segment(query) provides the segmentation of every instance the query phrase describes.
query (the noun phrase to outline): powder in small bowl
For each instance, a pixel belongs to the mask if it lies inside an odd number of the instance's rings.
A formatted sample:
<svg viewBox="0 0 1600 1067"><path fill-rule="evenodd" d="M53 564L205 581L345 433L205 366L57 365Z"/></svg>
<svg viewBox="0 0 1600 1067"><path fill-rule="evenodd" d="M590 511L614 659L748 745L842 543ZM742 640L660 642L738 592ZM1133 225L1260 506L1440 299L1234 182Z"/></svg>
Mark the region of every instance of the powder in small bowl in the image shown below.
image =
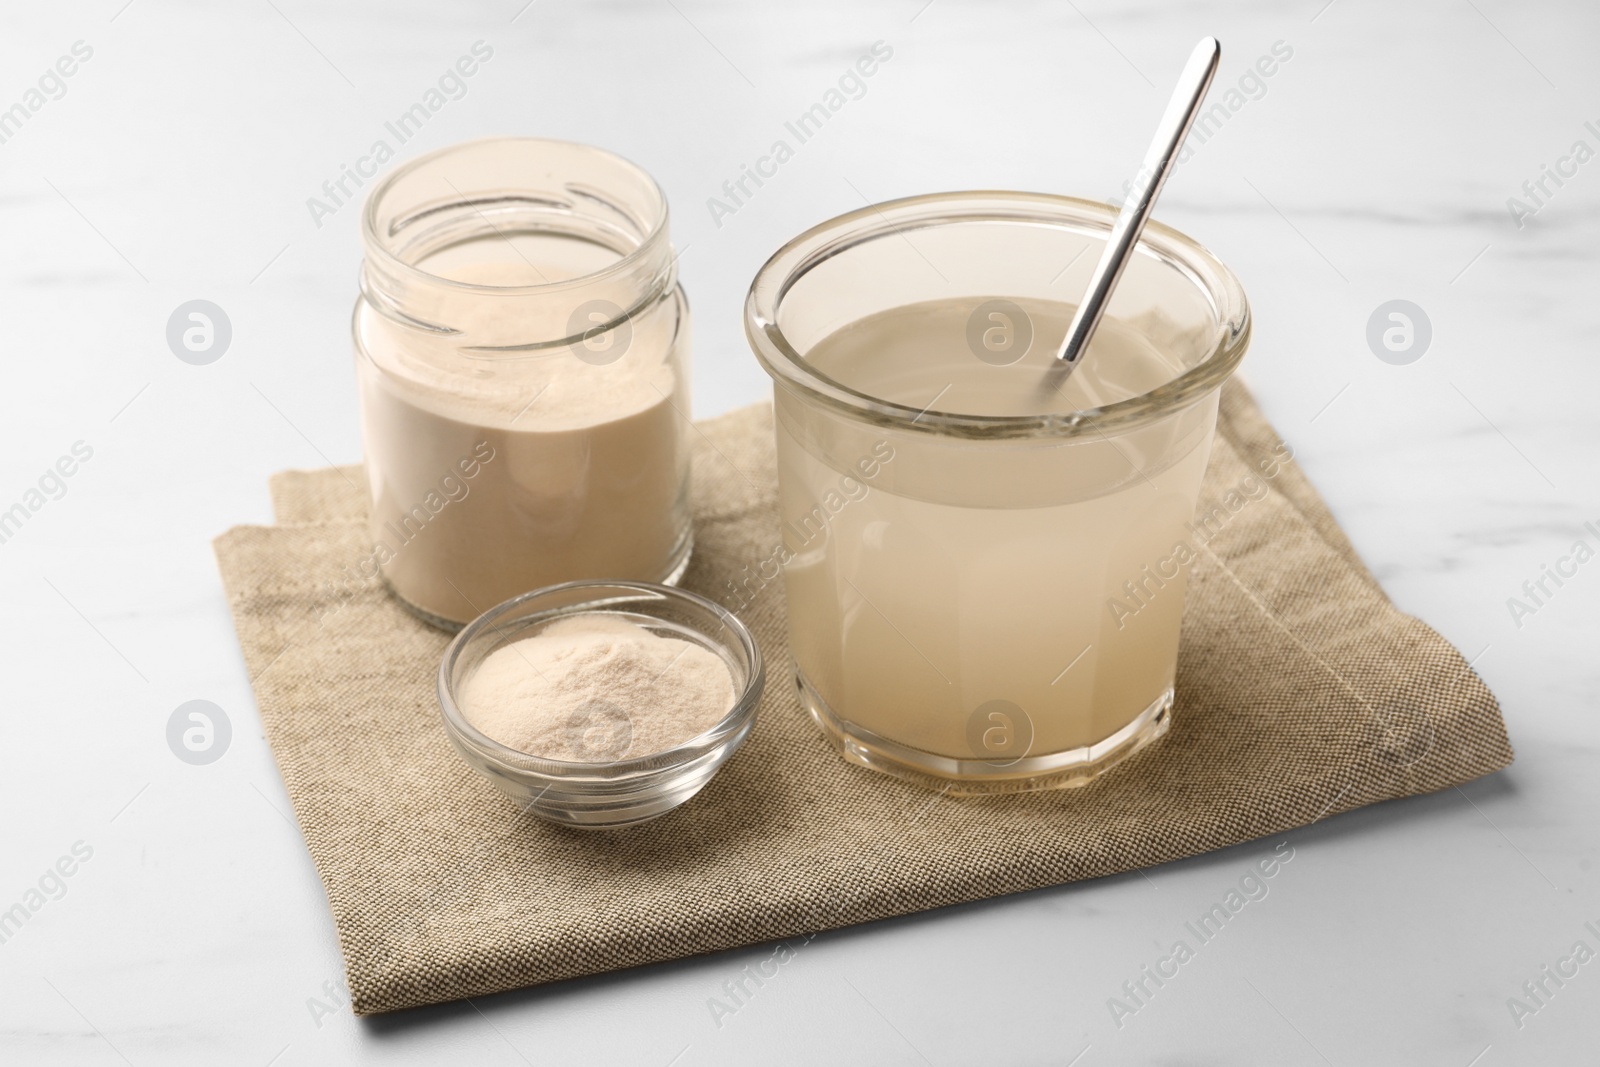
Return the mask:
<svg viewBox="0 0 1600 1067"><path fill-rule="evenodd" d="M641 757L675 747L710 729L730 711L735 700L731 671L718 655L691 641L659 635L614 614L574 615L555 621L534 634L502 646L486 656L463 686L460 709L475 728L502 745L537 757L572 762L594 763Z"/></svg>

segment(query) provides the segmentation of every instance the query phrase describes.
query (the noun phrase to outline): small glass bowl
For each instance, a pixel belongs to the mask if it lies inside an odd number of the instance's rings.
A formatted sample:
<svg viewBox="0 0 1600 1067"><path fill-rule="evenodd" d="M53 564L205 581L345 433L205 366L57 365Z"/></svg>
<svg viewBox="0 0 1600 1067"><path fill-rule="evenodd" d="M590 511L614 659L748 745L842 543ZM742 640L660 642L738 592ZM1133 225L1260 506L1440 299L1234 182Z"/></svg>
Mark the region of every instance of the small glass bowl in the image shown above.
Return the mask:
<svg viewBox="0 0 1600 1067"><path fill-rule="evenodd" d="M448 647L438 674L437 691L447 735L469 766L518 803L525 812L572 828L597 829L629 826L661 815L693 797L749 735L765 680L761 653L746 626L726 609L701 596L661 584L623 581L580 581L553 586L518 596L494 607L464 627ZM617 616L659 635L691 641L721 657L732 675L735 698L732 708L713 727L675 748L634 758L591 763L556 760L530 755L501 744L477 730L462 712L458 698L464 684L488 654L511 642L534 634L557 619L594 614Z"/></svg>

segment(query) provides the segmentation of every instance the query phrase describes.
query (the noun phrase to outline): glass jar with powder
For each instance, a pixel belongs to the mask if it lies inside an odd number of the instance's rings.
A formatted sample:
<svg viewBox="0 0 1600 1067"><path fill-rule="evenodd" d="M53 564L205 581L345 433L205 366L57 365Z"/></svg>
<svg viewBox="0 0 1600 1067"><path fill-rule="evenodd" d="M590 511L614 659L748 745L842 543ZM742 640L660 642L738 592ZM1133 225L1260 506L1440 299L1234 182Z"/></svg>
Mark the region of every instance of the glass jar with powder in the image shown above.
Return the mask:
<svg viewBox="0 0 1600 1067"><path fill-rule="evenodd" d="M454 628L518 593L562 582L596 578L673 582L682 574L692 546L688 511L689 309L677 280L665 198L648 173L612 153L573 143L508 137L439 150L400 167L372 191L361 222L365 254L353 324L371 512L372 561L396 596L428 621Z"/></svg>

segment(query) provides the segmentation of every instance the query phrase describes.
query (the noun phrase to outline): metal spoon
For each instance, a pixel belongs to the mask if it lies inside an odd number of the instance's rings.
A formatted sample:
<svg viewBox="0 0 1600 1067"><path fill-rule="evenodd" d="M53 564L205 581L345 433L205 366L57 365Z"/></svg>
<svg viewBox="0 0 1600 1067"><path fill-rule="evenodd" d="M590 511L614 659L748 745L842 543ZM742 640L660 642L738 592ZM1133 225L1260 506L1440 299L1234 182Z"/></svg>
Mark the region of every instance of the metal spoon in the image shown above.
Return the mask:
<svg viewBox="0 0 1600 1067"><path fill-rule="evenodd" d="M1062 345L1047 374L1046 383L1057 389L1080 361L1100 321L1111 294L1130 258L1155 202L1176 163L1179 150L1193 124L1217 70L1221 52L1219 41L1209 36L1198 43L1185 66L1135 181L1134 189L1120 211L1085 294L1074 315Z"/></svg>

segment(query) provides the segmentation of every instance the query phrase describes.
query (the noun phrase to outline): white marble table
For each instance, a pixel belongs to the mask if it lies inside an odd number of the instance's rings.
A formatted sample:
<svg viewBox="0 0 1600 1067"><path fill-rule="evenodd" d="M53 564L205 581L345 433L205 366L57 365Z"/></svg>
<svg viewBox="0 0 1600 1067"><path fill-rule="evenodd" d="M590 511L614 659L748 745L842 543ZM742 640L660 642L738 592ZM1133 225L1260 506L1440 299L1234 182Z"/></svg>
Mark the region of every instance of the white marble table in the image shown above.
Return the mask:
<svg viewBox="0 0 1600 1067"><path fill-rule="evenodd" d="M1594 1061L1600 962L1588 962L1534 1005L1521 988L1583 941L1600 951L1595 694L1600 685L1600 562L1588 562L1518 619L1507 604L1600 522L1595 464L1600 213L1600 12L1592 4L1451 0L1412 4L932 3L763 5L678 0L394 5L257 0L224 5L105 0L6 10L0 40L0 133L0 320L6 340L0 511L22 501L60 458L91 450L0 547L10 697L0 727L0 906L39 904L0 946L0 1062L96 1064L527 1063L1255 1063L1489 1065ZM1246 378L1394 599L1457 643L1501 698L1519 759L1511 769L1462 790L1365 809L1287 836L1294 858L1246 911L1119 1028L1106 1002L1276 844L1264 842L1149 871L819 936L729 1017L715 1019L707 1003L771 946L371 1021L349 1015L328 911L260 730L208 543L232 523L268 521L268 473L359 458L347 327L357 260L355 206L307 207L477 40L494 53L400 153L498 132L595 141L642 162L667 188L697 318L695 404L707 415L762 397L767 383L743 344L738 315L747 280L772 248L803 227L872 199L957 187L1040 188L1116 197L1189 45L1209 31L1227 46L1219 88L1237 87L1259 58L1281 53L1171 183L1159 214L1216 249L1242 276L1259 318ZM767 184L728 214L707 204L878 40L894 56ZM213 300L233 324L229 351L208 367L179 362L164 339L169 314L190 299ZM167 748L167 718L191 698L225 708L234 734L221 760L191 767ZM1369 315L1393 298L1421 306L1433 328L1429 350L1406 366L1381 362L1365 340Z"/></svg>

